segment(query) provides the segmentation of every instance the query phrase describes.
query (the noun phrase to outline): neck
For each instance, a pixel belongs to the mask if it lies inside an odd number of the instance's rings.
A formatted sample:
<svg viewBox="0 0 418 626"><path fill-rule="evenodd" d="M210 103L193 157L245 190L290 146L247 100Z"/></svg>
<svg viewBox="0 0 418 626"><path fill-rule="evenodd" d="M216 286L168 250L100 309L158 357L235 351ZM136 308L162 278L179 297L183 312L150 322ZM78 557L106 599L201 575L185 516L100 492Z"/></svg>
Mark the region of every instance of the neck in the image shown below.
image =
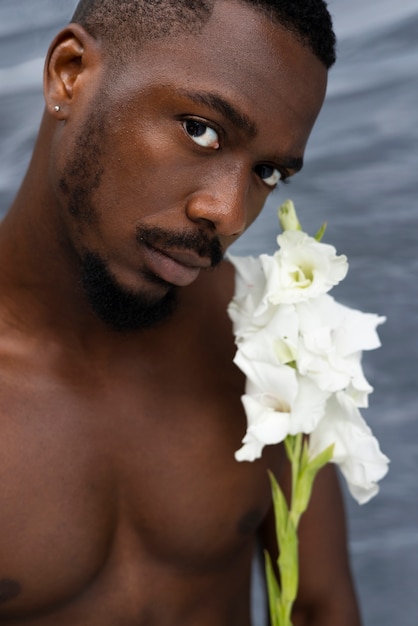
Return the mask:
<svg viewBox="0 0 418 626"><path fill-rule="evenodd" d="M44 116L40 133L28 171L12 206L0 226L0 265L2 269L0 280L2 297L0 303L3 319L7 319L23 331L36 328L36 332L52 331L59 325L60 336L67 332L81 336L95 327L105 333L103 326L92 313L79 283L79 261L68 240L60 216L59 206L50 181L48 149L52 134L52 124Z"/></svg>

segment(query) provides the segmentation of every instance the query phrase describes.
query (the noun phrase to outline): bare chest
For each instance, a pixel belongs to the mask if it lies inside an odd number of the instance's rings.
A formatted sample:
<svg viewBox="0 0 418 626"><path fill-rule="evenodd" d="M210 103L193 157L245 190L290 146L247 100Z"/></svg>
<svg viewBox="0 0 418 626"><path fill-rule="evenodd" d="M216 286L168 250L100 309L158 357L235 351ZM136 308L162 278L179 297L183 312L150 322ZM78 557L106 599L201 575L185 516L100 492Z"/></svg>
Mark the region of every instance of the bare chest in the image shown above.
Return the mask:
<svg viewBox="0 0 418 626"><path fill-rule="evenodd" d="M26 611L69 602L97 580L114 576L131 577L138 590L152 568L203 576L224 568L242 553L249 554L255 533L269 507L269 490L266 472L268 462L263 460L253 464L238 464L233 457L246 429L239 398L243 381L233 368L216 363L216 351L194 359L190 368L190 360L167 354L164 368L144 367L123 378L108 379L93 387L87 381L69 386L35 377L16 386L4 384L0 399L3 421L0 449L1 487L0 498L0 581L19 581L20 596L4 605ZM13 587L7 582L5 594L13 595Z"/></svg>

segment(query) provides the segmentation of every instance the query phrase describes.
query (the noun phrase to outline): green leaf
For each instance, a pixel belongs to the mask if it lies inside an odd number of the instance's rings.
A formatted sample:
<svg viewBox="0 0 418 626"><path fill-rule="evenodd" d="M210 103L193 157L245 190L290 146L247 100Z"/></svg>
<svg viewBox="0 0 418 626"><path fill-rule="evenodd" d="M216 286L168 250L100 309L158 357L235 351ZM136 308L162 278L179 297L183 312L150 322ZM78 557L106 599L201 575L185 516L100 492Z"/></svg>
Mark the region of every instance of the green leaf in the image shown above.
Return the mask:
<svg viewBox="0 0 418 626"><path fill-rule="evenodd" d="M281 594L280 589L273 567L270 555L267 550L264 551L265 559L265 568L270 616L271 626L281 626Z"/></svg>
<svg viewBox="0 0 418 626"><path fill-rule="evenodd" d="M309 470L305 470L300 476L296 486L296 490L293 507L293 512L296 519L299 520L300 516L305 512L308 506L312 490L313 483L317 472L310 472Z"/></svg>
<svg viewBox="0 0 418 626"><path fill-rule="evenodd" d="M293 508L296 514L301 515L305 512L308 506L315 478L319 471L332 459L334 446L333 444L323 451L313 459L306 463L307 448L306 441L302 455L304 462L297 482Z"/></svg>
<svg viewBox="0 0 418 626"><path fill-rule="evenodd" d="M268 472L270 480L272 493L275 522L276 534L279 545L280 545L284 538L288 521L288 506L285 497L272 472L269 470Z"/></svg>
<svg viewBox="0 0 418 626"><path fill-rule="evenodd" d="M291 435L287 435L285 439L284 438L284 443L287 456L290 461L293 462L295 457L296 442L297 436Z"/></svg>
<svg viewBox="0 0 418 626"><path fill-rule="evenodd" d="M317 472L329 462L330 462L333 456L334 450L334 444L332 444L327 448L325 449L310 461L308 467L310 472L311 471Z"/></svg>
<svg viewBox="0 0 418 626"><path fill-rule="evenodd" d="M301 472L305 470L309 463L309 443L307 438L304 439L301 458L300 470Z"/></svg>
<svg viewBox="0 0 418 626"><path fill-rule="evenodd" d="M322 239L325 233L327 227L327 223L325 221L317 232L314 237L316 241L320 242Z"/></svg>
<svg viewBox="0 0 418 626"><path fill-rule="evenodd" d="M280 550L278 562L280 571L282 592L281 592L283 604L288 604L292 605L297 595L299 574L298 576L298 538L296 528L290 519L289 520L285 535L280 545Z"/></svg>

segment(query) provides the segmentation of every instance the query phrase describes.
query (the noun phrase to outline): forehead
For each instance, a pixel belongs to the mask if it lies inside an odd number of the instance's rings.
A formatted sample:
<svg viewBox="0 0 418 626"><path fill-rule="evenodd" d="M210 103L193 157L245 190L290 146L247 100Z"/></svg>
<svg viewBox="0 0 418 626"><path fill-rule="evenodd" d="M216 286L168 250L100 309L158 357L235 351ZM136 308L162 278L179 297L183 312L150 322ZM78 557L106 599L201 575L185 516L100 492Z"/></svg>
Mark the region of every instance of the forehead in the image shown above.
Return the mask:
<svg viewBox="0 0 418 626"><path fill-rule="evenodd" d="M241 2L233 0L219 0L214 3L214 10L209 20L195 35L174 33L158 40L145 42L134 54L113 85L116 98L127 91L140 96L152 87L159 89L159 98L164 98L164 88L168 94L174 90L218 94L254 123L258 130L269 127L268 135L281 132L281 128L284 124L301 151L322 105L326 87L327 71L321 62L289 32L266 17L263 12Z"/></svg>

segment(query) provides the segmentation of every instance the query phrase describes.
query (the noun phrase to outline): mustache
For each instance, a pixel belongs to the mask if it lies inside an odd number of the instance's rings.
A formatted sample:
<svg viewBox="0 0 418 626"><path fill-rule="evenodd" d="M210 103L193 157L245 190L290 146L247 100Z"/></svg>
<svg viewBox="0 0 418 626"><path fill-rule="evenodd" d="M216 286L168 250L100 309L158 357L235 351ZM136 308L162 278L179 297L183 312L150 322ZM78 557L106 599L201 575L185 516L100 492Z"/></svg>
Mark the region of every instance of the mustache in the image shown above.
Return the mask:
<svg viewBox="0 0 418 626"><path fill-rule="evenodd" d="M178 233L166 231L159 227L148 228L138 227L136 231L136 238L139 244L145 244L158 249L162 251L171 249L179 251L183 250L192 251L202 258L209 258L211 262L211 267L215 267L222 261L224 254L219 239L215 237L210 238L205 232L200 230L192 233Z"/></svg>

